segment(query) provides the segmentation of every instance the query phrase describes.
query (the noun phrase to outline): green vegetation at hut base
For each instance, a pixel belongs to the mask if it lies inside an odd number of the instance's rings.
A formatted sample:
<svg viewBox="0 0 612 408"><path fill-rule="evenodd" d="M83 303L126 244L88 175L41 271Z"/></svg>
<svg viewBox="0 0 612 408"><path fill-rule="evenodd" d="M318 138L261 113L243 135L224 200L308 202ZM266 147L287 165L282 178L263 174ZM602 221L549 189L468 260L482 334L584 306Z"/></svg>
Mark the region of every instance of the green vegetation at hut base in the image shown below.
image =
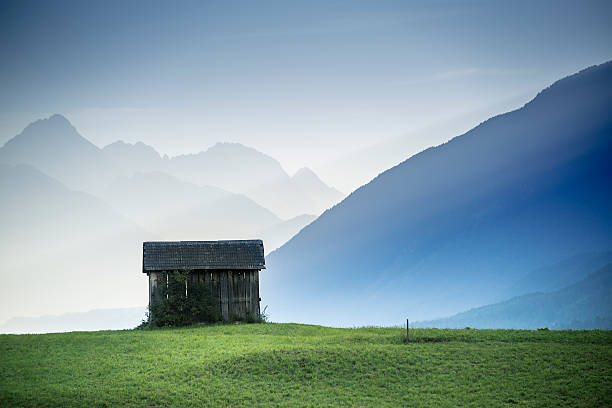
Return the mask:
<svg viewBox="0 0 612 408"><path fill-rule="evenodd" d="M38 335L0 335L0 406L267 406L375 406L379 407L416 406L448 407L465 406L542 406L551 407L612 406L612 331L544 331L411 329L409 342L404 339L405 329L393 328L340 329L306 325L270 324L222 324L175 329L85 332Z"/></svg>

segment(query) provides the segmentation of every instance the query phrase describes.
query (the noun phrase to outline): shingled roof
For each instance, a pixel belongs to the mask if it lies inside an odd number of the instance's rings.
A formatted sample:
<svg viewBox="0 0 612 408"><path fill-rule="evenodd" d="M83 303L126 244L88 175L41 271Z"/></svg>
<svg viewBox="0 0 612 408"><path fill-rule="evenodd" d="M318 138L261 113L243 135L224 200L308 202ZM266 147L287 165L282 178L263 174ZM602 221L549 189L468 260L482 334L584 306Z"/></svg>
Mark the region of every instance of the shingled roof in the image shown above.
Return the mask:
<svg viewBox="0 0 612 408"><path fill-rule="evenodd" d="M263 244L262 240L233 240L229 241L183 241L143 242L143 272L174 270L219 269L254 269L258 270L265 269L265 264Z"/></svg>

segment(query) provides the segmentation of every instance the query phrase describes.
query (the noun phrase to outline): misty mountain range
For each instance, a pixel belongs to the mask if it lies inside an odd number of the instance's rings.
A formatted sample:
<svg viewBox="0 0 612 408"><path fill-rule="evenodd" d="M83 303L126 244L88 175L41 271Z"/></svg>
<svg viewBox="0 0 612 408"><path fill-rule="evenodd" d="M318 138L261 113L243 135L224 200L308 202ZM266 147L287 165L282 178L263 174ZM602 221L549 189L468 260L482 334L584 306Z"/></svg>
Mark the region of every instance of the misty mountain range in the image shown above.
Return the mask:
<svg viewBox="0 0 612 408"><path fill-rule="evenodd" d="M547 293L540 292L519 296L506 301L473 309L447 318L415 323L415 327L470 328L535 329L539 328L562 329L612 329L612 263L607 265L589 275L584 279L565 288Z"/></svg>
<svg viewBox="0 0 612 408"><path fill-rule="evenodd" d="M442 145L425 150L383 173L351 194L339 204L327 211L267 258L268 270L261 276L262 294L275 318L281 321L303 321L331 325L395 324L406 320L430 320L502 300L510 288L535 269L584 253L609 251L612 245L612 64L608 62L563 79L544 90L522 108L490 119L464 134ZM579 274L563 280L562 284L572 284L586 276Z"/></svg>
<svg viewBox="0 0 612 408"><path fill-rule="evenodd" d="M29 125L18 135L7 142L0 150L0 163L11 164L29 164L70 187L97 195L120 176L128 177L138 172L170 175L181 181L200 186L216 187L232 193L243 194L257 201L262 200L260 204L285 219L304 214L319 214L343 198L343 193L326 185L309 169L301 169L292 178L284 171L278 161L254 149L235 143L219 143L202 152L172 157L162 156L151 147L141 142L131 144L119 141L100 149L79 134L66 118L60 115L54 115L47 119L39 120Z"/></svg>
<svg viewBox="0 0 612 408"><path fill-rule="evenodd" d="M15 197L1 207L10 232L2 237L14 277L9 279L4 302L24 308L14 315L36 314L27 308L27 296L45 296L45 289L56 288L61 295L49 300L49 313L77 309L73 293L98 299L97 308L146 304L145 283L138 274L142 241L151 237L171 239L203 239L240 238L253 233L279 248L266 256L267 269L261 273L261 296L274 321L294 321L340 326L369 325L394 325L408 318L423 325L462 327L542 327L561 328L608 327L610 320L610 264L612 256L612 62L607 62L558 81L520 109L491 118L466 133L438 146L429 148L386 171L340 201L341 193L325 185L311 170L303 169L290 178L275 160L252 149L237 144L219 144L192 156L162 157L148 145L117 142L100 149L88 142L60 115L34 123L0 149L2 190ZM57 272L62 282L46 281L41 270ZM46 253L37 250L52 241L60 247ZM106 303L105 291L113 291L114 304ZM84 213L101 223L82 219Z"/></svg>
<svg viewBox="0 0 612 408"><path fill-rule="evenodd" d="M146 305L146 283L140 273L142 242L148 240L202 240L263 238L268 252L277 248L325 209L342 198L342 194L326 185L311 171L303 169L290 178L277 161L253 149L237 144L218 144L201 153L170 158L161 156L152 148L142 143L131 144L117 142L100 149L79 134L65 117L56 115L29 125L0 149L0 189L3 199L0 203L0 219L3 232L0 236L0 266L6 276L1 291L2 297L0 321L18 315L54 314L81 309L86 304L101 308L114 308L118 305ZM255 201L249 194L282 211L282 217ZM287 206L298 200L302 206ZM271 194L265 194L267 185Z"/></svg>
<svg viewBox="0 0 612 408"><path fill-rule="evenodd" d="M0 148L0 163L11 165L27 164L63 183L69 188L86 192L103 199L119 212L159 235L164 235L168 229L162 220L171 218L175 229L181 230L181 225L202 222L216 224L198 232L213 237L252 234L298 216L319 214L343 198L342 193L324 184L311 170L304 168L291 177L283 170L278 161L253 149L234 143L220 143L203 152L170 158L161 156L151 147L139 142L134 145L119 141L100 149L81 136L65 117L54 115L49 118L34 122ZM232 222L226 217L245 217L240 221ZM219 213L214 207L235 209ZM190 220L181 222L181 218L190 216ZM244 225L251 222L255 225Z"/></svg>

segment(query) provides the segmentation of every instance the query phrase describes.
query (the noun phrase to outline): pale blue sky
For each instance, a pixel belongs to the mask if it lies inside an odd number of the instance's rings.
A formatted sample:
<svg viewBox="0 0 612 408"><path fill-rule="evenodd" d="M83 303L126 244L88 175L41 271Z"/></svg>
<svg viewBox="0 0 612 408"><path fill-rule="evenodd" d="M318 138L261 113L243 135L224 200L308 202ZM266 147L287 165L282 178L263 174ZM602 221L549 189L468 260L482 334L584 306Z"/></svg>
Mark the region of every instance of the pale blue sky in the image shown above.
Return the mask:
<svg viewBox="0 0 612 408"><path fill-rule="evenodd" d="M491 106L500 110L511 109L560 77L612 58L612 1L430 1L224 2L0 1L0 145L17 133L31 120L54 113L64 113L88 139L101 146L118 139L134 142L141 140L170 155L201 150L218 141L239 141L276 157L290 173L303 165L314 166L386 139Z"/></svg>

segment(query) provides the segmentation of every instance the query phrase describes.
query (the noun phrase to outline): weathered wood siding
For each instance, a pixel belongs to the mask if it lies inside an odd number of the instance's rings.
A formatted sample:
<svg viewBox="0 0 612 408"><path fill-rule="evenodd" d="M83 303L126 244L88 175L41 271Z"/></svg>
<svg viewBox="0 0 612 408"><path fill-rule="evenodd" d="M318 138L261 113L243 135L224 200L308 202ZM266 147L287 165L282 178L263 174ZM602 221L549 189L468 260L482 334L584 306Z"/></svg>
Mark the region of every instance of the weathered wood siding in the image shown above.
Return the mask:
<svg viewBox="0 0 612 408"><path fill-rule="evenodd" d="M214 305L222 319L226 321L254 318L258 316L260 312L259 291L259 270L197 270L191 272L191 276L188 282L205 284L210 290ZM159 292L156 290L160 284L166 285L167 274L163 272L149 272L149 303L159 300Z"/></svg>
<svg viewBox="0 0 612 408"><path fill-rule="evenodd" d="M255 270L240 270L236 271L218 271L212 272L213 278L216 274L218 278L219 302L222 318L228 321L232 320L245 319L258 316L260 312L259 307L259 294L258 279L259 271Z"/></svg>

